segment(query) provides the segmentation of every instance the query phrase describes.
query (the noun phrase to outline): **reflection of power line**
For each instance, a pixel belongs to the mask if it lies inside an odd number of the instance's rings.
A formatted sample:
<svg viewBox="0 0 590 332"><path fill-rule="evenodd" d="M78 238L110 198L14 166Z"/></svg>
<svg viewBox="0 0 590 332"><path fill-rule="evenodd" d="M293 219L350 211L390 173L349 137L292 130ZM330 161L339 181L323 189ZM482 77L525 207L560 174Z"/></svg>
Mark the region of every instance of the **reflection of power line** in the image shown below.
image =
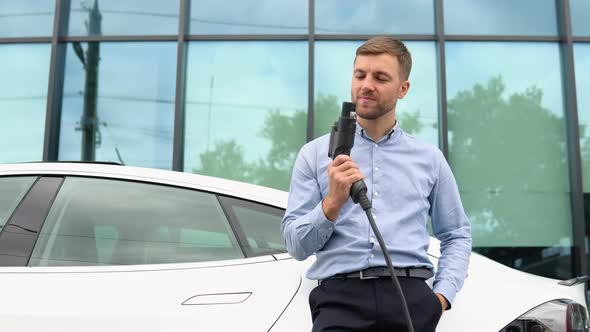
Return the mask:
<svg viewBox="0 0 590 332"><path fill-rule="evenodd" d="M45 100L47 99L47 95L42 95L38 96L16 96L4 97L0 97L0 101L13 101L32 100Z"/></svg>
<svg viewBox="0 0 590 332"><path fill-rule="evenodd" d="M188 100L184 103L187 105L194 105L207 106L211 105L217 107L225 107L247 109L263 111L265 112L275 110L286 110L301 111L306 109L306 106L296 107L298 106L272 105L250 104L227 103L206 101L200 101ZM161 103L166 104L174 104L174 99L163 99L142 97L124 96L108 96L102 95L97 97L101 99L125 101L138 102ZM64 98L81 97L77 94L68 93L70 94L64 94Z"/></svg>
<svg viewBox="0 0 590 332"><path fill-rule="evenodd" d="M8 14L4 13L5 14L0 14L0 18L8 18L17 17L36 16L53 16L54 14L54 12L30 12L28 13L12 13Z"/></svg>

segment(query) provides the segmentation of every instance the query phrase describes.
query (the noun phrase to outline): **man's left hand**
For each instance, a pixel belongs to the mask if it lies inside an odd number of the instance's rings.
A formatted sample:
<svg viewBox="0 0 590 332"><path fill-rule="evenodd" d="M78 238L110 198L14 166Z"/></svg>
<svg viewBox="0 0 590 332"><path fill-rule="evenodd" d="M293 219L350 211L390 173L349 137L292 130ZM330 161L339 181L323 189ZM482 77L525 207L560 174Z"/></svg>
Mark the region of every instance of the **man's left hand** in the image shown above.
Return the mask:
<svg viewBox="0 0 590 332"><path fill-rule="evenodd" d="M438 298L441 303L442 311L443 312L447 309L449 304L447 300L443 295L439 293L435 293L435 294Z"/></svg>

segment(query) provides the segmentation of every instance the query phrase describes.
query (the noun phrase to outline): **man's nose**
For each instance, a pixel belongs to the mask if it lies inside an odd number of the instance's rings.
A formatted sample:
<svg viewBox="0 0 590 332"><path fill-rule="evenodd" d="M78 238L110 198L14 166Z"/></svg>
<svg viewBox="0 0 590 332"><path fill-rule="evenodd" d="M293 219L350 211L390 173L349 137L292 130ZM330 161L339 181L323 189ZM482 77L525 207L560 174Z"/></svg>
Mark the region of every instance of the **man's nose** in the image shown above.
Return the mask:
<svg viewBox="0 0 590 332"><path fill-rule="evenodd" d="M361 87L362 91L374 91L375 87L374 82L372 78L365 78L367 79L363 80L362 85Z"/></svg>

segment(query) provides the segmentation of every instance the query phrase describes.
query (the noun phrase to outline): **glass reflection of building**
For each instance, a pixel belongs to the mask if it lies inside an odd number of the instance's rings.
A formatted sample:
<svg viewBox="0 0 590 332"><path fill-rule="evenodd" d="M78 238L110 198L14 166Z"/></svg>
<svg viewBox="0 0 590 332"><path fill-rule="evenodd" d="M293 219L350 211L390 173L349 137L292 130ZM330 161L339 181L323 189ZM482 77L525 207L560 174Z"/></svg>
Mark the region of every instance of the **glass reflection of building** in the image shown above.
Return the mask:
<svg viewBox="0 0 590 332"><path fill-rule="evenodd" d="M0 163L43 160L99 160L218 176L287 190L294 157L303 143L328 132L343 101L348 99L354 49L371 35L394 35L405 41L414 58L410 94L398 104L398 119L405 130L438 147L445 153L457 177L465 207L473 224L474 250L509 266L529 272L562 279L590 272L587 261L590 205L590 95L590 28L590 2L583 0L419 0L415 1L389 0L228 0L219 3L199 0L158 1L71 0L18 1L0 0Z"/></svg>

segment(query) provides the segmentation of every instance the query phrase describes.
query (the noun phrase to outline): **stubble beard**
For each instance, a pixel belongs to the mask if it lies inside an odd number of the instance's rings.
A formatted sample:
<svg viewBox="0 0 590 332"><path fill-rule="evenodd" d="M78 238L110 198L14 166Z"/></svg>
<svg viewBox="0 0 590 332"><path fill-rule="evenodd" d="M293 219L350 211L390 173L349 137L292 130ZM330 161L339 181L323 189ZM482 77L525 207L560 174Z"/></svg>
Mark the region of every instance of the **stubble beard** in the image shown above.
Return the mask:
<svg viewBox="0 0 590 332"><path fill-rule="evenodd" d="M395 107L395 103L390 105L382 104L378 104L372 107L365 107L361 105L357 105L356 112L357 116L366 120L375 120L385 115L390 112L392 112Z"/></svg>

